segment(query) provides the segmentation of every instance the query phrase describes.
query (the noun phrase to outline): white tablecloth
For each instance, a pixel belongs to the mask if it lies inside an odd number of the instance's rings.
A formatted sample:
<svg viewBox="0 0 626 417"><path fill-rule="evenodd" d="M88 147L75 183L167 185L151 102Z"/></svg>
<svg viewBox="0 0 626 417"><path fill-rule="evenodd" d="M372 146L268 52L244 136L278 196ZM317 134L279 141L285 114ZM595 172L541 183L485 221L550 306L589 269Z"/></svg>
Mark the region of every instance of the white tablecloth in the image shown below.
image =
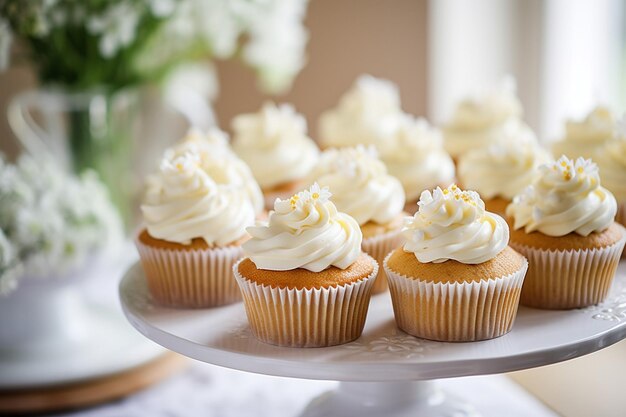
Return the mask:
<svg viewBox="0 0 626 417"><path fill-rule="evenodd" d="M295 417L301 412L308 402L316 396L336 386L338 382L303 380L259 375L218 367L194 361L186 371L154 386L120 401L81 411L61 415L71 417L223 417ZM440 386L446 391L472 402L484 417L557 417L557 415L505 376L499 375L440 380Z"/></svg>

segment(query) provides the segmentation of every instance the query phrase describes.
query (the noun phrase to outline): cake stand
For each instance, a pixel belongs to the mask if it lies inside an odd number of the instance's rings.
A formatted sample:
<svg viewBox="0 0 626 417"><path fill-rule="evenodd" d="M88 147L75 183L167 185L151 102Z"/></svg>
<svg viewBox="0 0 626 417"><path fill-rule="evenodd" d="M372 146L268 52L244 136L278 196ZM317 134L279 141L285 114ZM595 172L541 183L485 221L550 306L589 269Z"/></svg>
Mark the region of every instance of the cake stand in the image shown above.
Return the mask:
<svg viewBox="0 0 626 417"><path fill-rule="evenodd" d="M258 341L249 330L243 304L203 310L185 310L165 308L155 303L149 295L142 269L138 264L131 267L120 284L121 302L127 318L143 335L169 349L198 360L217 365L250 372L286 377L342 381L337 390L326 393L313 400L301 415L306 417L321 416L479 416L472 406L439 391L432 381L436 379L507 372L546 365L574 358L602 349L626 337L626 263L622 262L610 294L603 304L589 308L565 311L546 311L520 307L513 329L506 335L493 340L470 343L443 343L414 338L397 329L394 320L389 293L377 295L372 298L363 336L351 343L334 347L301 349L272 346Z"/></svg>

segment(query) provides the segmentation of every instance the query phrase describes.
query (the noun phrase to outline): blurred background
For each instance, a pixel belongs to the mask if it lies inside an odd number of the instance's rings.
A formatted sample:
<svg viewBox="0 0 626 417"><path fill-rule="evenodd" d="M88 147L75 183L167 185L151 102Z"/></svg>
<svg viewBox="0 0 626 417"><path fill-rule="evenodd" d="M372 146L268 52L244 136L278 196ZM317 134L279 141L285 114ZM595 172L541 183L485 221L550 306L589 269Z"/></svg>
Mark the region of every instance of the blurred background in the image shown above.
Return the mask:
<svg viewBox="0 0 626 417"><path fill-rule="evenodd" d="M299 41L284 48L296 57L287 67L268 69L266 63L248 57L242 66L242 54L225 49L222 54L214 45L203 53L196 50L191 67L132 83L133 92L137 97L131 106L136 115L130 135L133 178L140 178L153 168L163 149L183 136L190 124L210 125L213 115L220 127L230 131L230 121L237 114L256 111L266 99L291 103L307 118L310 136L317 139L317 121L321 112L334 106L358 76L365 73L391 80L398 85L404 110L439 125L449 119L456 103L467 95L494 85L509 73L517 79L517 90L525 110L525 119L545 144L562 136L565 118L582 118L596 105L605 104L618 116L626 110L626 6L621 0L395 0L391 1L369 0L315 0L278 15L297 27L286 27L284 33L272 33L272 40L292 36ZM515 374L514 379L558 412L565 416L618 415L626 414L626 400L618 390L626 373L626 344L622 343L602 352L564 364ZM46 45L34 40L25 40L14 34L8 65L0 75L0 149L12 161L23 149L15 134L15 128L25 128L17 120L11 128L7 115L11 102L26 92L43 90L49 85L28 56ZM15 21L28 13L28 2L0 1L0 29L10 15ZM267 39L267 33L257 28L235 34L235 40ZM261 49L260 54L266 59L276 58L277 51ZM39 109L34 122L43 123L46 119L46 109ZM66 91L73 93L81 91L65 84ZM167 9L169 1L153 2Z"/></svg>

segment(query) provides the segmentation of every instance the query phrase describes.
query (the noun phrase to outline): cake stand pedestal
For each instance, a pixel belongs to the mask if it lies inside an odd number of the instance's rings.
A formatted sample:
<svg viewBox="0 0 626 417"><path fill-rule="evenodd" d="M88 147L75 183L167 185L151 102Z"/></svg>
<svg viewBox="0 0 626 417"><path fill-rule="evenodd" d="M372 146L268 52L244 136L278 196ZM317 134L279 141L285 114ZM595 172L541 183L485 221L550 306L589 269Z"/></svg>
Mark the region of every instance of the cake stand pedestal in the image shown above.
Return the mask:
<svg viewBox="0 0 626 417"><path fill-rule="evenodd" d="M125 314L132 325L148 338L169 349L204 362L250 372L286 377L342 381L337 390L326 393L313 400L301 415L307 417L359 415L363 416L479 416L474 407L438 390L432 379L500 373L542 366L570 359L596 351L626 338L626 263L622 262L610 294L604 303L589 308L565 311L547 311L520 307L512 332L497 339L471 343L445 343L423 340L406 334L396 328L389 293L375 295L372 299L363 335L354 342L334 347L301 349L272 346L258 341L249 330L243 304L200 310L185 310L162 307L153 301L148 291L142 269L137 264L130 268L120 284L120 297Z"/></svg>

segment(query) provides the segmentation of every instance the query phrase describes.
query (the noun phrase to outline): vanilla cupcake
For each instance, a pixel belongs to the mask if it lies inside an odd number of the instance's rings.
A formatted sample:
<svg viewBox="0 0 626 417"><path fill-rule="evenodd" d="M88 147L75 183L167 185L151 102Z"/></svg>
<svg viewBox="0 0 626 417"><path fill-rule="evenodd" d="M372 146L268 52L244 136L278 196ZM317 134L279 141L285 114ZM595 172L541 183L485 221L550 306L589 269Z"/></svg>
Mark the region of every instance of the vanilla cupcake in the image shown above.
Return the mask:
<svg viewBox="0 0 626 417"><path fill-rule="evenodd" d="M625 226L626 226L626 116L617 124L616 140L609 141L602 146L596 153L597 162L600 168L600 175L602 183L616 198L618 206L616 221Z"/></svg>
<svg viewBox="0 0 626 417"><path fill-rule="evenodd" d="M308 137L306 132L307 128L306 121L302 115L296 113L292 105L284 104L277 106L272 103L265 103L260 111L254 114L243 114L235 117L232 122L232 127L234 132L233 149L250 167L265 196L265 204L268 209L272 207L275 199L291 196L295 190L300 189L303 179L315 164L319 156L319 151L314 141Z"/></svg>
<svg viewBox="0 0 626 417"><path fill-rule="evenodd" d="M245 188L228 184L219 184L202 168L202 159L198 153L189 150L179 155L174 152L166 152L158 172L147 179L148 187L142 209L145 225L136 238L136 243L150 292L156 301L167 306L202 308L217 306L240 300L240 294L232 274L232 266L242 255L241 245L247 236L245 229L254 223L255 212Z"/></svg>
<svg viewBox="0 0 626 417"><path fill-rule="evenodd" d="M515 81L511 78L506 78L499 89L494 90L463 100L457 105L452 118L443 128L444 142L444 148L456 161L464 154L473 149L484 148L502 140L503 130L513 124L520 129L529 129L521 120L523 113L522 105L516 95Z"/></svg>
<svg viewBox="0 0 626 417"><path fill-rule="evenodd" d="M478 194L472 191L461 191L455 184L445 189L436 188L433 192L423 191L419 201L419 209L415 215L406 219L403 231L406 243L389 254L385 260L384 267L387 273L396 321L400 329L417 337L442 341L474 341L495 338L510 331L517 311L520 293L528 264L525 258L508 246L509 232L507 223L500 216L485 211L484 205Z"/></svg>
<svg viewBox="0 0 626 417"><path fill-rule="evenodd" d="M333 201L338 210L352 216L360 226L363 236L362 250L381 263L388 252L400 244L400 231L402 223L405 200L403 188L399 180L388 174L385 165L377 157L374 147L357 146L338 149L329 149L323 152L319 162L310 174L310 183L316 182L321 186L328 186L334 194ZM384 272L381 267L373 291L377 293L386 290L387 286Z"/></svg>
<svg viewBox="0 0 626 417"><path fill-rule="evenodd" d="M250 169L231 149L228 142L228 135L224 132L217 128L211 128L205 133L195 129L190 129L186 136L166 151L167 158L172 159L177 156L181 156L188 151L200 156L200 165L215 182L221 185L231 185L244 191L248 196L258 216L263 216L264 208L263 194Z"/></svg>
<svg viewBox="0 0 626 417"><path fill-rule="evenodd" d="M601 186L596 164L581 158L574 161L562 156L559 160L538 167L539 172L532 184L514 198L513 203L507 207L506 213L513 225L511 236L511 246L527 257L530 265L521 298L522 304L543 309L565 309L583 307L599 303L606 297L614 277L626 237L624 228L614 222L617 207L616 200L610 192Z"/></svg>
<svg viewBox="0 0 626 417"><path fill-rule="evenodd" d="M399 121L399 117L402 113L399 94L397 86L390 81L373 77L369 75L362 75L354 83L350 90L341 97L337 107L326 111L321 115L318 123L319 139L321 148L353 146L361 144L379 146L396 131Z"/></svg>
<svg viewBox="0 0 626 417"><path fill-rule="evenodd" d="M372 288L378 272L378 265L375 260L361 252L362 235L358 223L349 215L338 212L335 206L329 199L331 195L327 188L321 188L315 183L311 188L294 195L290 199L282 200L277 199L267 222L260 222L254 227L247 228L252 238L243 246L246 257L234 266L233 270L242 292L247 315L252 332L261 341L275 345L295 347L315 347L330 346L349 342L359 337L363 330Z"/></svg>
<svg viewBox="0 0 626 417"><path fill-rule="evenodd" d="M595 158L596 151L603 147L608 142L614 138L615 121L612 113L608 108L601 106L596 106L584 119L577 121L571 120L567 120L565 126L565 134L564 138L553 143L552 150L555 155L567 155L574 159L579 157L588 158Z"/></svg>
<svg viewBox="0 0 626 417"><path fill-rule="evenodd" d="M538 166L551 160L551 155L539 145L532 132L526 130L513 129L506 134L507 140L490 146L486 148L478 148L460 156L458 167L458 178L463 187L477 191L483 200L487 210L504 216L507 205L512 201L513 197L521 192L533 181Z"/></svg>
<svg viewBox="0 0 626 417"><path fill-rule="evenodd" d="M379 146L381 157L391 175L399 179L402 184L406 197L406 202L405 210L413 214L416 208L416 202L423 191L432 189L438 186L446 187L455 181L455 167L451 158L443 148L441 135L438 130L430 126L425 119L415 118L409 115L403 115L396 131L386 142Z"/></svg>

